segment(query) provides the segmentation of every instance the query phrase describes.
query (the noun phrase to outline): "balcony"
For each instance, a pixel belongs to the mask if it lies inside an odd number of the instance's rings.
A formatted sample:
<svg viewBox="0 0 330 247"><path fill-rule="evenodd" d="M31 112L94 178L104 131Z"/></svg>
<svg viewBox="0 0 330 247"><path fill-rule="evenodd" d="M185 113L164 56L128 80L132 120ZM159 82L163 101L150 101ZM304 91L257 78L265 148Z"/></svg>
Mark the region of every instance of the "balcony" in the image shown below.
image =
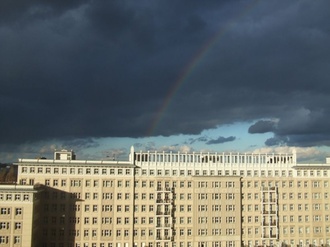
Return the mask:
<svg viewBox="0 0 330 247"><path fill-rule="evenodd" d="M274 187L262 187L262 190L265 191L275 191L276 189L276 187L272 186Z"/></svg>
<svg viewBox="0 0 330 247"><path fill-rule="evenodd" d="M277 224L277 222L275 221L271 222L263 222L263 224L261 225L266 226L276 226Z"/></svg>
<svg viewBox="0 0 330 247"><path fill-rule="evenodd" d="M162 224L158 223L156 225L157 228L171 228L172 225L170 223L166 223Z"/></svg>
<svg viewBox="0 0 330 247"><path fill-rule="evenodd" d="M265 210L261 212L264 214L277 214L277 211L267 211Z"/></svg>
<svg viewBox="0 0 330 247"><path fill-rule="evenodd" d="M161 191L170 192L173 190L169 187L158 187L157 186L156 191Z"/></svg>
<svg viewBox="0 0 330 247"><path fill-rule="evenodd" d="M161 241L173 241L174 238L170 236L158 236L157 235L156 240Z"/></svg>
<svg viewBox="0 0 330 247"><path fill-rule="evenodd" d="M264 234L263 233L262 238L272 239L276 239L277 237L277 235L275 234Z"/></svg>
<svg viewBox="0 0 330 247"><path fill-rule="evenodd" d="M275 203L276 201L276 199L263 199L262 201L266 203L268 202L272 202Z"/></svg>

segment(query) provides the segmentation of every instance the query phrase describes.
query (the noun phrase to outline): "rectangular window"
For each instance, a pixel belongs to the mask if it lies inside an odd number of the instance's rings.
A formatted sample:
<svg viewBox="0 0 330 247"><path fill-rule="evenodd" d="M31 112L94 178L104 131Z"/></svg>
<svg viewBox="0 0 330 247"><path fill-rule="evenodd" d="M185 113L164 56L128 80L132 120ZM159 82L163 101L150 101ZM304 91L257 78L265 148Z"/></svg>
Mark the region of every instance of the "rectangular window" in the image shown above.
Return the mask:
<svg viewBox="0 0 330 247"><path fill-rule="evenodd" d="M15 215L22 215L22 208L15 208Z"/></svg>
<svg viewBox="0 0 330 247"><path fill-rule="evenodd" d="M20 236L14 236L14 244L19 244L21 241Z"/></svg>
<svg viewBox="0 0 330 247"><path fill-rule="evenodd" d="M54 187L58 186L58 180L56 179L53 180L53 185Z"/></svg>

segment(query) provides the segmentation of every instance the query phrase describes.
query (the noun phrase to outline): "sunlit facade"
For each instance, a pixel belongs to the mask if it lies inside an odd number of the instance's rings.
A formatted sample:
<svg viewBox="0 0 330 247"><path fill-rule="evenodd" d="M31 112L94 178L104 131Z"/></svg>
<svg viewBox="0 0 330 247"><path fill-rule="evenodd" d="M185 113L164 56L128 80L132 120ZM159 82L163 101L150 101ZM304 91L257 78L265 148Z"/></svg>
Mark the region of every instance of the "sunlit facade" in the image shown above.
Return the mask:
<svg viewBox="0 0 330 247"><path fill-rule="evenodd" d="M0 247L15 246L29 247L33 246L37 247L39 244L37 235L39 234L40 230L39 220L40 214L40 197L42 188L38 186L6 185L0 185Z"/></svg>
<svg viewBox="0 0 330 247"><path fill-rule="evenodd" d="M330 213L329 162L322 164L296 164L296 154L185 153L147 152L136 152L131 148L129 159L125 161L100 161L76 160L73 151L59 151L54 153L54 159L18 159L18 183L22 186L45 185L40 206L39 233L40 247L124 247L128 246L147 247L191 247L286 246L325 246L330 244Z"/></svg>

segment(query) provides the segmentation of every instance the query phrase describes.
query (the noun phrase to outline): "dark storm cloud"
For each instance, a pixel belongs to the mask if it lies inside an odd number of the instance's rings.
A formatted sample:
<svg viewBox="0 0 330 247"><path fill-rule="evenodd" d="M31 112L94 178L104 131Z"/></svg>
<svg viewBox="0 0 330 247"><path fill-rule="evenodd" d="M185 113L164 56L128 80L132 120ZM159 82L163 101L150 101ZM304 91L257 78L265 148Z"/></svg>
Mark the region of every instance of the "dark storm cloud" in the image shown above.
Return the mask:
<svg viewBox="0 0 330 247"><path fill-rule="evenodd" d="M237 138L233 136L228 137L224 137L220 136L216 139L212 139L206 142L207 145L218 144L222 144L222 143L234 141Z"/></svg>
<svg viewBox="0 0 330 247"><path fill-rule="evenodd" d="M277 136L270 138L265 141L265 143L267 146L271 146L284 145L287 143L288 143L288 138L286 137L282 137Z"/></svg>
<svg viewBox="0 0 330 247"><path fill-rule="evenodd" d="M330 2L326 1L176 1L44 1L0 1L0 142L8 145L56 138L75 139L106 137L141 137L146 135L168 95L173 95L152 135L197 134L204 130L225 124L262 119L277 119L276 128L265 120L257 123L249 129L251 133L274 132L274 140L268 140L269 145L283 142L296 145L329 145L326 139L330 134L330 99L329 95L330 89L330 29L328 24L328 11ZM170 94L171 90L184 70L191 61L195 61L177 92ZM203 49L208 52L200 53Z"/></svg>
<svg viewBox="0 0 330 247"><path fill-rule="evenodd" d="M188 138L190 139L183 144L187 144L191 145L195 143L196 142L203 142L208 145L216 144L220 144L222 143L234 141L237 138L233 136L228 137L224 137L220 136L218 138L214 139L211 138L206 136L200 136L202 137L192 138Z"/></svg>
<svg viewBox="0 0 330 247"><path fill-rule="evenodd" d="M259 120L261 121L257 121L256 123L249 127L248 132L252 134L257 133L262 133L273 132L276 125L277 124L273 121L265 120Z"/></svg>
<svg viewBox="0 0 330 247"><path fill-rule="evenodd" d="M186 142L186 144L190 144L190 145L196 142L207 142L208 138L209 137L202 136L201 137L193 138L189 138L188 142Z"/></svg>
<svg viewBox="0 0 330 247"><path fill-rule="evenodd" d="M83 0L69 0L71 1L63 0L54 1L50 0L30 0L26 1L22 0L12 1L8 0L0 1L0 25L8 23L16 23L23 21L29 21L37 19L41 19L45 20L55 15L59 15L66 11L76 8L83 4L88 2Z"/></svg>
<svg viewBox="0 0 330 247"><path fill-rule="evenodd" d="M330 113L327 109L319 110L312 110L304 108L299 109L291 109L280 114L280 121L266 120L262 120L257 122L249 128L249 133L257 133L272 132L274 133L274 137L267 139L265 144L269 146L279 145L300 146L304 147L319 146L330 146L330 135L328 132L328 122L323 122L327 117L326 115Z"/></svg>
<svg viewBox="0 0 330 247"><path fill-rule="evenodd" d="M66 140L62 141L63 145L62 143L63 148L69 148L75 147L74 150L80 150L86 148L95 148L99 146L100 144L91 138L86 138L82 139Z"/></svg>

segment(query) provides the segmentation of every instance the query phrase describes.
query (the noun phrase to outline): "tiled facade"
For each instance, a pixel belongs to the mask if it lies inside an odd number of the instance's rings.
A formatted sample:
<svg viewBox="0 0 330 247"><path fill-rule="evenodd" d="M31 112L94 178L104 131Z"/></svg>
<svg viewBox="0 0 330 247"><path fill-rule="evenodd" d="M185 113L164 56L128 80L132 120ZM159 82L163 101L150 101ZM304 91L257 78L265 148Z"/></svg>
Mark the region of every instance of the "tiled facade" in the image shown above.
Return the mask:
<svg viewBox="0 0 330 247"><path fill-rule="evenodd" d="M296 164L296 154L267 154L195 153L187 154L179 153L135 152L132 147L128 161L95 161L75 160L73 152L56 152L53 160L41 159L18 159L18 183L25 186L39 184L46 185L42 198L39 224L43 226L39 231L40 246L49 247L123 247L129 246L146 247L195 247L282 246L325 246L330 244L329 193L330 164Z"/></svg>

